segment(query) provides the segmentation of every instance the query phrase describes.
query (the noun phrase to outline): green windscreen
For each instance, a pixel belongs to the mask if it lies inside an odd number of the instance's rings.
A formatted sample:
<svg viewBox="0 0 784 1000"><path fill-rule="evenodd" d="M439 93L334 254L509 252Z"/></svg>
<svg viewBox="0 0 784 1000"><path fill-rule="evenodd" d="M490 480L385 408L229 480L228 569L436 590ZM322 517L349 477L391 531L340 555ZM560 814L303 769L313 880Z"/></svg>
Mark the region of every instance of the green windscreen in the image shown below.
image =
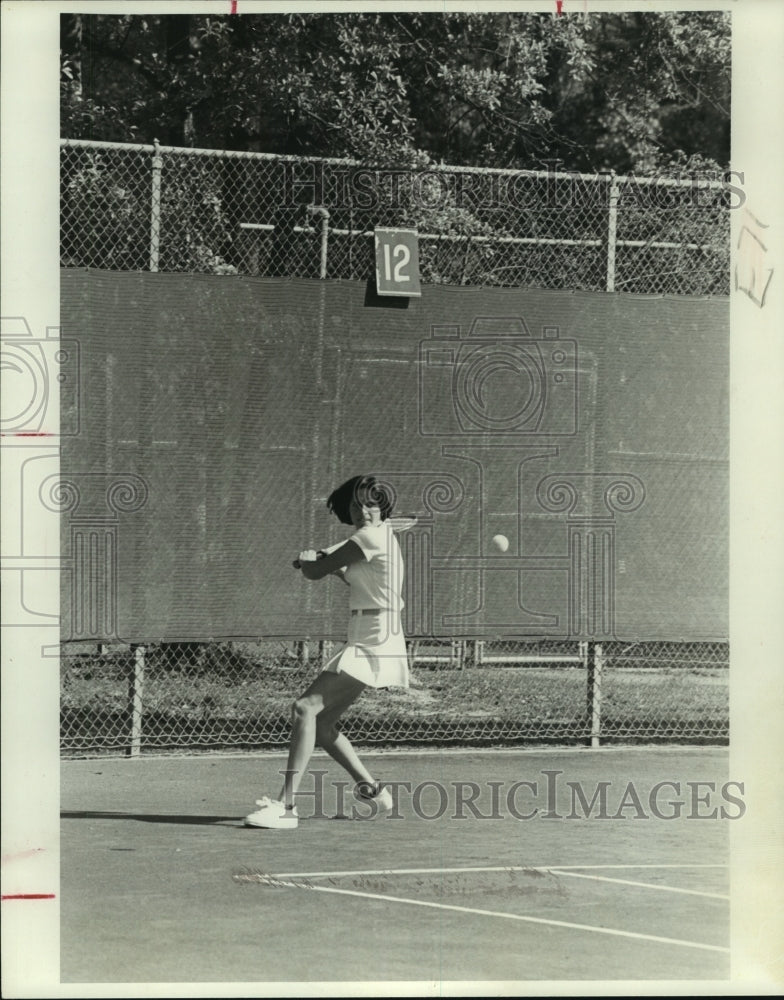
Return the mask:
<svg viewBox="0 0 784 1000"><path fill-rule="evenodd" d="M136 641L256 637L339 638L344 634L347 590L338 580L308 584L290 564L302 548L324 546L350 534L325 508L327 494L351 475L373 472L395 489L397 513L418 515L416 525L398 536L406 559L405 626L409 636L599 638L677 640L728 638L728 299L425 286L420 299L382 301L364 283L67 270L61 273L61 336L78 344L78 391L63 400L61 473L57 499L61 518L64 638L100 637ZM510 540L504 553L491 544L498 533Z"/></svg>

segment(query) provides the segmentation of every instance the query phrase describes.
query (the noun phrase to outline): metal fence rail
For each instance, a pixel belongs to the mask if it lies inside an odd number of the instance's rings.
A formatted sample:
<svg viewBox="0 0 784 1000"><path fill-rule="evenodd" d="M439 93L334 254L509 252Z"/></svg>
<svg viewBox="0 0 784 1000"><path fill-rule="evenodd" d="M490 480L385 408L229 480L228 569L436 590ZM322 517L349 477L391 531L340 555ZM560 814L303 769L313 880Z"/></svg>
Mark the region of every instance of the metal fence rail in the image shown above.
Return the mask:
<svg viewBox="0 0 784 1000"><path fill-rule="evenodd" d="M410 644L412 687L365 694L343 722L344 731L360 743L494 744L508 742L568 742L594 745L610 742L647 742L724 743L728 736L728 646L723 643L608 643L436 642L421 640ZM255 643L170 644L145 647L64 647L62 662L61 753L66 757L281 747L289 741L289 704L329 652L324 643L289 643L268 641Z"/></svg>
<svg viewBox="0 0 784 1000"><path fill-rule="evenodd" d="M558 170L520 171L440 166L424 171L371 169L353 161L68 140L61 140L61 265L122 270L174 271L367 280L373 273L373 227L414 227L419 233L421 277L427 283L699 295L729 294L729 213L731 189L719 179L641 178L575 174Z"/></svg>

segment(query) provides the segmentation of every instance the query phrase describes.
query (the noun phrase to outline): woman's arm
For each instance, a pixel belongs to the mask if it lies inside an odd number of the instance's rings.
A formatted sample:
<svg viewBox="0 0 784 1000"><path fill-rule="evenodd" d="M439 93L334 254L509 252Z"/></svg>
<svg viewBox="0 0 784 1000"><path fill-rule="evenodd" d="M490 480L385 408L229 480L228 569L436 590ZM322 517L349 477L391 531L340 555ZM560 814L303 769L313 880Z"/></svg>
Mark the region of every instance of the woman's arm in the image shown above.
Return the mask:
<svg viewBox="0 0 784 1000"><path fill-rule="evenodd" d="M308 580L319 580L333 573L337 573L342 576L340 572L343 568L366 559L361 547L355 542L350 539L336 549L321 556L312 551L301 552L298 561L300 570Z"/></svg>

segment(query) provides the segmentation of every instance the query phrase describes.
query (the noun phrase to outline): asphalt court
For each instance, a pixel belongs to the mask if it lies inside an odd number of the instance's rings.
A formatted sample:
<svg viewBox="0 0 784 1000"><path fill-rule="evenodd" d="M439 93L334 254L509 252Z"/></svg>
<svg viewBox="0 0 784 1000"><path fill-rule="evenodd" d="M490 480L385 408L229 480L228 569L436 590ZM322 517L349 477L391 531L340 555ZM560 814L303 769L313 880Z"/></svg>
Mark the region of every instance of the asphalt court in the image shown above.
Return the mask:
<svg viewBox="0 0 784 1000"><path fill-rule="evenodd" d="M242 818L259 795L276 792L282 755L66 761L62 764L61 973L63 982L258 982L548 980L720 980L729 978L729 825L740 810L737 788L728 788L727 750L714 748L538 750L401 752L367 755L372 771L384 781L411 783L396 788L397 810L391 817L366 821L341 783L346 778L325 756L314 756L299 805L301 820L296 831L266 831L243 828ZM604 787L604 818L580 804L578 786L587 804ZM476 814L464 805L474 785Z"/></svg>

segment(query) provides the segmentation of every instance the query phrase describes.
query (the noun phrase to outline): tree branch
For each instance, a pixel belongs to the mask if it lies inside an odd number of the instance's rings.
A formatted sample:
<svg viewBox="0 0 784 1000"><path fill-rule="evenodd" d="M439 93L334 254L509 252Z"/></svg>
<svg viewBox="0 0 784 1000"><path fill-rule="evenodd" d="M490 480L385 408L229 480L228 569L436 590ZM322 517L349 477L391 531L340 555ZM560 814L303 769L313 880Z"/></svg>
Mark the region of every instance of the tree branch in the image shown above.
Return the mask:
<svg viewBox="0 0 784 1000"><path fill-rule="evenodd" d="M126 65L130 66L156 88L160 88L165 83L165 79L142 63L141 59L132 57L121 51L94 39L91 46L93 53L100 55Z"/></svg>
<svg viewBox="0 0 784 1000"><path fill-rule="evenodd" d="M660 58L672 77L679 77L689 87L693 88L697 93L701 99L709 104L722 115L728 118L730 117L730 113L729 109L724 108L721 104L700 88L696 82L688 77L677 65L675 66L671 63L662 51L661 41L657 45ZM686 107L696 107L693 102Z"/></svg>

